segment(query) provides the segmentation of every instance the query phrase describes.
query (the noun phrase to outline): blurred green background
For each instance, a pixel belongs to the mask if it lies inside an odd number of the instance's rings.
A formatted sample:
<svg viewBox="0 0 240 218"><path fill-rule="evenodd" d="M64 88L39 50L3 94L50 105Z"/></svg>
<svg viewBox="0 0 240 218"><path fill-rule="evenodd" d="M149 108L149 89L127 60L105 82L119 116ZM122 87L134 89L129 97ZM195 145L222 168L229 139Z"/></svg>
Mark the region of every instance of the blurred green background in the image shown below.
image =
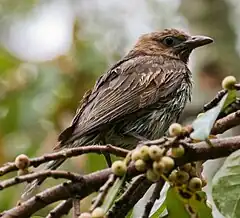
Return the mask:
<svg viewBox="0 0 240 218"><path fill-rule="evenodd" d="M239 22L240 18L240 2L236 0L132 0L128 1L112 0L29 0L22 1L11 0L0 0L0 164L9 161L13 161L17 155L24 153L32 157L49 152L56 143L58 134L69 125L84 92L93 86L97 77L106 71L108 67L116 61L129 50L138 36L146 32L168 28L178 28L194 34L202 34L212 36L215 40L215 44L198 50L192 57L190 61L190 67L194 74L195 83L192 103L188 105L182 117L182 122L187 122L201 110L203 103L212 98L221 87L221 79L225 76L230 74L238 77L240 66L239 56L240 46L239 42L240 32ZM82 173L96 170L105 167L104 159L98 155L90 155L78 158L74 158L66 163L63 168ZM0 212L16 204L24 187L20 185L1 192L0 197ZM88 205L90 201L86 200L82 207ZM49 208L41 213L46 214Z"/></svg>

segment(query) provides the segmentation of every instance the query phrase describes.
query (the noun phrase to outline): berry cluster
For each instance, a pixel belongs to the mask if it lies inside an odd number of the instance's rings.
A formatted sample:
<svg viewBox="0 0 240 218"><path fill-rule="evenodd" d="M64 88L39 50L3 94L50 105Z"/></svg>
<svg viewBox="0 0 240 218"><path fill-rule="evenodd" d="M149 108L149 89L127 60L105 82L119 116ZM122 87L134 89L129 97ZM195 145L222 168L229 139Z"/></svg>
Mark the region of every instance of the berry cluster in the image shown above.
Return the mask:
<svg viewBox="0 0 240 218"><path fill-rule="evenodd" d="M181 186L181 187L189 189L192 192L200 191L202 188L202 187L206 185L206 181L202 176L198 176L199 173L197 172L196 165L195 163L188 163L172 171L168 178L171 185L174 186Z"/></svg>

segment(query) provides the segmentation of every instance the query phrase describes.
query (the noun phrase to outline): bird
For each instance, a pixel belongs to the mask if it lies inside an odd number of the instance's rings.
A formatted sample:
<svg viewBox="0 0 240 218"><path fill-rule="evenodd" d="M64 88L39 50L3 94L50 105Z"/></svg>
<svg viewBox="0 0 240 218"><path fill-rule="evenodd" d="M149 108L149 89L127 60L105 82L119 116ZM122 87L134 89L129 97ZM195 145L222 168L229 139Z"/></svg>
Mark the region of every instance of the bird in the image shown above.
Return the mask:
<svg viewBox="0 0 240 218"><path fill-rule="evenodd" d="M208 44L213 42L212 38L205 36L192 36L180 30L174 29L164 29L163 31L159 31L143 34L130 51L99 78L92 89L86 92L70 126L63 131L59 136L59 143L54 147L54 151L81 146L93 145L110 144L123 148L130 149L135 148L138 142L144 140L153 140L161 137L165 134L171 123L177 121L187 102L191 100L192 80L192 75L187 65L189 60L189 56L194 49ZM50 162L47 167L49 169L55 169L61 165L65 159ZM108 165L111 165L110 154L104 153ZM40 184L43 181L37 180L30 188Z"/></svg>

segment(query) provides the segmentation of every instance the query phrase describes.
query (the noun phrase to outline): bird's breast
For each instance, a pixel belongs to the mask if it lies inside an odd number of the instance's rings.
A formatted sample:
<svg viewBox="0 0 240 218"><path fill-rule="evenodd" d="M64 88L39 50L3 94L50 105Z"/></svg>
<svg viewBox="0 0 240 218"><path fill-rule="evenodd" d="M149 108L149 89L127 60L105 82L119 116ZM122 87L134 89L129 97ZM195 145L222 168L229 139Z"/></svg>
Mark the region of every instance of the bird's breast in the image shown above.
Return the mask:
<svg viewBox="0 0 240 218"><path fill-rule="evenodd" d="M151 107L142 109L144 112L139 116L136 115L135 119L130 118L129 120L124 122L124 132L132 132L137 134L150 140L156 139L164 135L171 123L175 122L183 110L186 104L190 97L191 93L191 86L183 82L179 88L174 95L170 96L167 100L157 102Z"/></svg>

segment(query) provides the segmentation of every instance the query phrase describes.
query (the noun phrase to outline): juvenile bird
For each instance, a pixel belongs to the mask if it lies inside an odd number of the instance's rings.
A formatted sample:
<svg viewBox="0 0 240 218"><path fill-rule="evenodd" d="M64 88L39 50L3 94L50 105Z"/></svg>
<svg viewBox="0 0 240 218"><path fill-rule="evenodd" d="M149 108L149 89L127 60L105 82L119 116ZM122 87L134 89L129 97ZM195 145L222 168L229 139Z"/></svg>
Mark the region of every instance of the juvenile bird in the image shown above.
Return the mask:
<svg viewBox="0 0 240 218"><path fill-rule="evenodd" d="M53 149L56 151L61 149L87 145L100 144L112 144L124 148L130 149L134 148L139 140L153 140L163 136L171 123L176 121L184 108L187 101L191 99L191 90L192 86L191 73L187 66L189 56L193 49L214 42L211 38L203 36L191 36L181 31L174 29L167 29L161 32L154 32L142 35L129 53L114 65L104 74L98 79L92 90L86 93L70 127L69 127L59 135L59 144ZM55 169L64 161L64 159L49 163L48 168ZM105 154L106 159L110 165L109 155Z"/></svg>

